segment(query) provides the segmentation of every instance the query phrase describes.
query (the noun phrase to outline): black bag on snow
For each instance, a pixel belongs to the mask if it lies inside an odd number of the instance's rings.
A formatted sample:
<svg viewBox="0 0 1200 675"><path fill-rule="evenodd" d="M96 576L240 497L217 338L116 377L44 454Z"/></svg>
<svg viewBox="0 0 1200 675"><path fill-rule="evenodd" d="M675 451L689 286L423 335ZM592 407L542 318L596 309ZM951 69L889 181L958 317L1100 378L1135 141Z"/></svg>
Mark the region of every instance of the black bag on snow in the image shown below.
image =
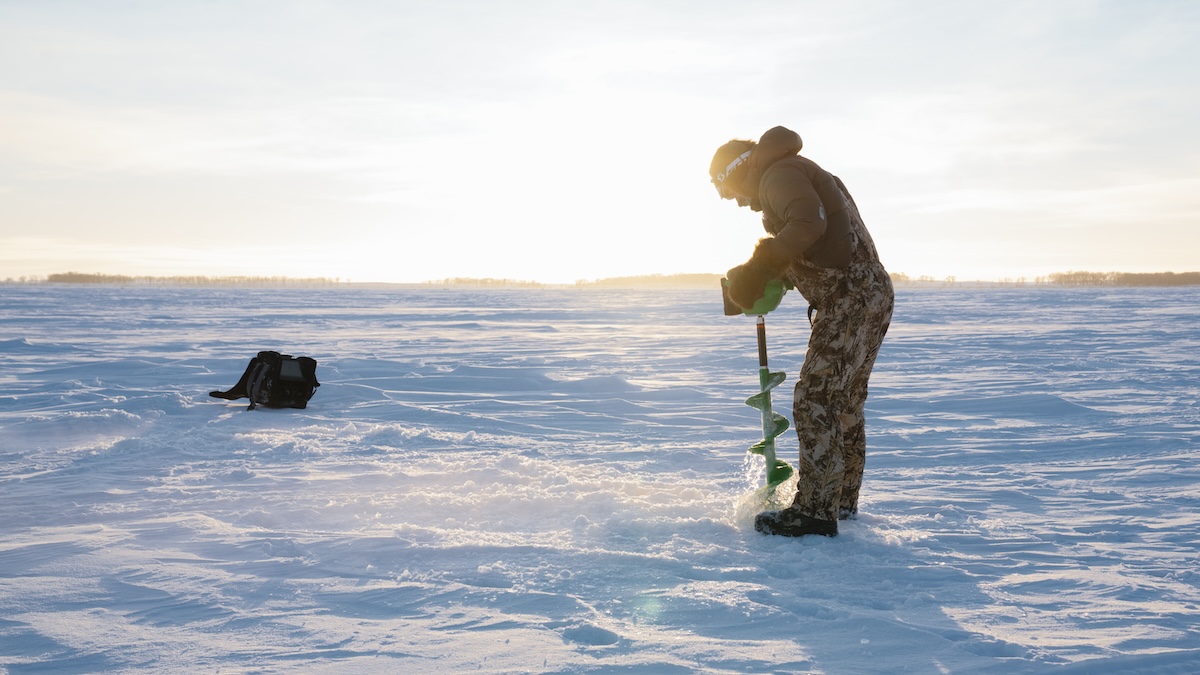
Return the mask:
<svg viewBox="0 0 1200 675"><path fill-rule="evenodd" d="M295 357L272 351L261 351L249 363L240 380L229 391L211 391L209 396L230 400L246 397L250 399L249 411L260 405L270 408L291 408L304 409L320 384L315 375L317 362L309 357Z"/></svg>

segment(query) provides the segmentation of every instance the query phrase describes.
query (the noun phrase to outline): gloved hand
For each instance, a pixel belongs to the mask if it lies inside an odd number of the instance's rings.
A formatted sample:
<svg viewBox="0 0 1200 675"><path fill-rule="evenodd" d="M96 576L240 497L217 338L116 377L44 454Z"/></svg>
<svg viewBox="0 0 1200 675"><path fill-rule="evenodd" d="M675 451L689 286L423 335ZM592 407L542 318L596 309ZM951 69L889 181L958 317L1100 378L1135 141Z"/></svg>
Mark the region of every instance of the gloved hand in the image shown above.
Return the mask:
<svg viewBox="0 0 1200 675"><path fill-rule="evenodd" d="M727 272L729 298L742 309L751 309L764 294L768 282L782 277L791 264L792 258L787 252L782 250L775 238L764 238L759 241L749 261L731 269Z"/></svg>

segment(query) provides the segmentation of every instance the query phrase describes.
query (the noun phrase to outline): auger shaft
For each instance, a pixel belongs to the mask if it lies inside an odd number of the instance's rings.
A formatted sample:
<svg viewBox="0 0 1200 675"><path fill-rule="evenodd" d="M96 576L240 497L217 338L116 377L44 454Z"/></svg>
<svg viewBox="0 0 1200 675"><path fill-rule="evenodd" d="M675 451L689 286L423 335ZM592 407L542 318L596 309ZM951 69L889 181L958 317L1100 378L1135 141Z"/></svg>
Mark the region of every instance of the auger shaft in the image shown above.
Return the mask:
<svg viewBox="0 0 1200 675"><path fill-rule="evenodd" d="M788 479L793 472L792 466L778 459L776 455L775 438L782 434L789 426L788 420L772 410L770 391L786 379L786 373L771 373L768 366L766 343L765 316L759 315L756 322L758 345L760 392L746 400L747 404L761 411L763 439L750 448L750 452L763 455L767 472L767 487L775 487Z"/></svg>
<svg viewBox="0 0 1200 675"><path fill-rule="evenodd" d="M760 408L761 412L764 444L763 455L768 469L773 466L776 459L774 436L772 432L774 425L772 421L773 412L771 398L769 392L771 388L766 345L765 316L758 316L756 323L759 369L760 393L764 394Z"/></svg>

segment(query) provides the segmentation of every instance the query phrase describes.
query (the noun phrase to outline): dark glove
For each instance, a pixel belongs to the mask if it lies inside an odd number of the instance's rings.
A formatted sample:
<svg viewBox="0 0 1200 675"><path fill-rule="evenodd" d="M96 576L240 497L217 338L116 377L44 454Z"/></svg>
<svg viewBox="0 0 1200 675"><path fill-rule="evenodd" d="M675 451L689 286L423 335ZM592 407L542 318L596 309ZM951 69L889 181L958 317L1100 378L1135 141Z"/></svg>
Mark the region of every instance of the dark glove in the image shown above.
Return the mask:
<svg viewBox="0 0 1200 675"><path fill-rule="evenodd" d="M792 259L778 244L773 238L765 238L759 241L750 260L744 264L731 269L727 273L729 298L742 309L751 309L764 294L768 282L782 277L790 265Z"/></svg>

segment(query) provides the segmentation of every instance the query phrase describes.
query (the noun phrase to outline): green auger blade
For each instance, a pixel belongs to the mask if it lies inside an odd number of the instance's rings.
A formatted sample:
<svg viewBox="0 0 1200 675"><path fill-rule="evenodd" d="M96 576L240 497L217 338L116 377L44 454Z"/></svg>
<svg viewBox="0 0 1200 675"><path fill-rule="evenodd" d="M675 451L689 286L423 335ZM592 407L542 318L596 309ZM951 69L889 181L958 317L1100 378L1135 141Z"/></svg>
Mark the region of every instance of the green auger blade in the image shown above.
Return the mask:
<svg viewBox="0 0 1200 675"><path fill-rule="evenodd" d="M773 427L770 434L749 448L749 453L763 455L769 446L774 451L774 439L784 433L789 428L789 422L786 418L776 413L772 413L772 419Z"/></svg>
<svg viewBox="0 0 1200 675"><path fill-rule="evenodd" d="M768 391L777 387L786 380L786 372L768 372L766 382L762 384L763 391Z"/></svg>
<svg viewBox="0 0 1200 675"><path fill-rule="evenodd" d="M772 467L767 471L767 486L772 488L785 482L791 477L794 472L793 468L785 461L777 459Z"/></svg>
<svg viewBox="0 0 1200 675"><path fill-rule="evenodd" d="M745 404L761 411L771 409L772 404L769 392L761 392L747 398Z"/></svg>
<svg viewBox="0 0 1200 675"><path fill-rule="evenodd" d="M770 439L765 439L758 442L751 446L748 450L748 453L765 456L768 449L772 451L772 454L775 450L774 443L774 438Z"/></svg>
<svg viewBox="0 0 1200 675"><path fill-rule="evenodd" d="M751 396L746 400L746 404L759 410L763 410L771 404L770 397L770 391L775 388L786 379L786 373L782 372L770 372L764 379L762 386L762 390L758 393Z"/></svg>

